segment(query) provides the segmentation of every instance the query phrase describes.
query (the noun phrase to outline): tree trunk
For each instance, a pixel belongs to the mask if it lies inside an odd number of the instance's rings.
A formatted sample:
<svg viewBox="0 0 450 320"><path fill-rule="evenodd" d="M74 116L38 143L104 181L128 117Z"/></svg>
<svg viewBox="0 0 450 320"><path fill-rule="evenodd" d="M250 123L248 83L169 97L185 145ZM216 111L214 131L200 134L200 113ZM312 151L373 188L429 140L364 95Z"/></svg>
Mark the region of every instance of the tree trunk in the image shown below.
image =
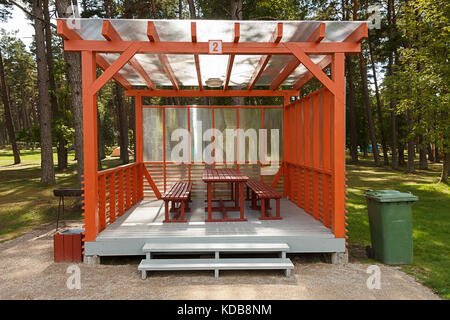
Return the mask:
<svg viewBox="0 0 450 320"><path fill-rule="evenodd" d="M425 135L421 134L419 136L419 167L421 170L425 170L428 169L427 158L427 146L424 142L424 136Z"/></svg>
<svg viewBox="0 0 450 320"><path fill-rule="evenodd" d="M242 20L242 0L230 0L230 8L231 20Z"/></svg>
<svg viewBox="0 0 450 320"><path fill-rule="evenodd" d="M132 97L131 102L131 107L129 110L129 127L132 131L133 132L131 146L132 144L132 148L130 148L134 153L134 160L136 163L136 127L135 108L135 99L136 98Z"/></svg>
<svg viewBox="0 0 450 320"><path fill-rule="evenodd" d="M66 169L67 167L68 151L66 147L66 141L60 137L58 139L57 153L58 159L58 169L61 170Z"/></svg>
<svg viewBox="0 0 450 320"><path fill-rule="evenodd" d="M5 134L4 129L5 125L4 121L0 121L0 149L3 149L5 147L6 143Z"/></svg>
<svg viewBox="0 0 450 320"><path fill-rule="evenodd" d="M102 165L101 160L105 158L105 152L103 142L103 137L102 132L101 121L99 112L97 112L97 142L98 140L97 147L97 151L98 155L97 160L98 158L98 169L99 171L102 170Z"/></svg>
<svg viewBox="0 0 450 320"><path fill-rule="evenodd" d="M151 6L153 17L154 19L158 19L158 17L156 7L155 2L154 0L150 0L151 4Z"/></svg>
<svg viewBox="0 0 450 320"><path fill-rule="evenodd" d="M407 111L407 116L408 134L409 138L408 143L408 149L407 147L408 153L407 172L409 173L413 173L414 171L415 150L415 146L413 132L412 133L413 123L413 117L412 112L409 108Z"/></svg>
<svg viewBox="0 0 450 320"><path fill-rule="evenodd" d="M49 79L50 99L52 110L52 114L55 118L58 110L58 105L56 97L56 85L54 75L54 65L53 56L52 41L52 37L50 25L49 4L48 0L43 0L43 12L45 23L44 22L45 30L45 39L46 57L48 68Z"/></svg>
<svg viewBox="0 0 450 320"><path fill-rule="evenodd" d="M347 102L348 107L349 111L350 137L350 147L351 163L355 164L358 163L357 137L356 118L354 103L354 94L353 73L351 56L346 56L347 69L347 73L349 94L349 98Z"/></svg>
<svg viewBox="0 0 450 320"><path fill-rule="evenodd" d="M448 153L444 153L444 156L442 170L441 175L440 182L445 183L449 182L448 181L448 176L450 168L450 153L446 152Z"/></svg>
<svg viewBox="0 0 450 320"><path fill-rule="evenodd" d="M128 144L129 144L128 137L128 128L127 113L125 108L122 89L119 84L115 83L116 98L118 115L119 123L119 137L120 157L124 165L125 164L129 163Z"/></svg>
<svg viewBox="0 0 450 320"><path fill-rule="evenodd" d="M188 0L189 9L190 15L190 19L196 19L196 12L195 7L194 0Z"/></svg>
<svg viewBox="0 0 450 320"><path fill-rule="evenodd" d="M375 131L375 127L370 103L370 99L368 90L367 75L366 65L362 53L359 53L359 63L361 75L363 91L363 98L365 106L367 117L369 131L369 135L372 146L372 149L375 165L378 166L380 165L379 153L377 145Z"/></svg>
<svg viewBox="0 0 450 320"><path fill-rule="evenodd" d="M349 100L348 98L347 103L349 114L349 120L350 142L350 151L351 161L350 163L354 164L358 164L358 154L357 137L356 116L354 102L355 100L354 93L353 72L351 55L345 58L347 76L348 94ZM342 12L342 20L348 20L348 13L346 9L347 7L347 1L341 0Z"/></svg>
<svg viewBox="0 0 450 320"><path fill-rule="evenodd" d="M10 104L7 87L4 71L3 58L2 59L1 47L0 50L0 71L1 87L2 101L3 101L5 117L7 129L14 157L14 164L19 164L21 161L20 156L19 149L16 142L15 137L14 127L11 113Z"/></svg>
<svg viewBox="0 0 450 320"><path fill-rule="evenodd" d="M64 58L67 64L68 70L68 78L71 91L71 104L75 133L75 156L77 160L77 168L78 184L80 188L82 185L82 177L84 170L83 139L83 110L82 95L81 54L78 52L70 52L64 51ZM70 4L69 0L56 1L56 7L59 17L66 18L71 16L65 12L67 8Z"/></svg>
<svg viewBox="0 0 450 320"><path fill-rule="evenodd" d="M427 150L428 160L431 162L435 162L433 149L431 143L427 143L427 147L426 145Z"/></svg>
<svg viewBox="0 0 450 320"><path fill-rule="evenodd" d="M37 68L38 78L39 101L40 117L40 133L41 155L41 182L44 184L55 184L55 176L53 158L51 123L51 111L49 91L49 78L47 66L45 47L45 41L44 24L42 20L36 18L34 20ZM42 5L42 0L33 0L33 14L39 18L43 18Z"/></svg>
<svg viewBox="0 0 450 320"><path fill-rule="evenodd" d="M367 70L366 65L362 51L359 55L359 64L361 76L363 92L363 98L367 115L368 124L369 130L369 135L371 142L375 165L378 166L380 165L379 154L377 145L376 141L375 128L371 109L369 93L368 89L367 76ZM353 0L353 20L356 21L358 20L357 11L358 13L358 0Z"/></svg>
<svg viewBox="0 0 450 320"><path fill-rule="evenodd" d="M405 157L404 152L405 148L405 144L403 143L398 143L398 155L399 165L406 165Z"/></svg>
<svg viewBox="0 0 450 320"><path fill-rule="evenodd" d="M137 0L137 15L138 19L141 19L142 17L142 10L141 1L139 0ZM178 0L181 1L183 0Z"/></svg>
<svg viewBox="0 0 450 320"><path fill-rule="evenodd" d="M381 108L381 104L378 86L377 81L376 71L374 57L373 58L372 46L370 40L368 38L369 53L371 61L373 75L374 81L375 90L377 105L377 111L380 133L381 137L381 141L383 153L384 165L389 165L388 154L388 153L385 136L384 131L383 120Z"/></svg>
<svg viewBox="0 0 450 320"><path fill-rule="evenodd" d="M434 158L435 163L440 163L440 159L439 148L437 142L437 138L436 140L434 152Z"/></svg>

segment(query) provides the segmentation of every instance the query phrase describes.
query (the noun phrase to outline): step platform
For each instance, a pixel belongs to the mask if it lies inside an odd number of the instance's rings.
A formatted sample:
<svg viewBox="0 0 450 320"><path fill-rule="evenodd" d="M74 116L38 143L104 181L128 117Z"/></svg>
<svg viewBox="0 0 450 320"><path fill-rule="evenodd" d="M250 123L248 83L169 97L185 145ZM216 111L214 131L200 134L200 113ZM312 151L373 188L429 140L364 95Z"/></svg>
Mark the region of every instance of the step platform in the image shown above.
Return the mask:
<svg viewBox="0 0 450 320"><path fill-rule="evenodd" d="M142 260L138 268L142 275L142 279L146 279L147 275L147 271L168 271L191 270L213 270L216 278L218 278L220 270L285 270L286 277L290 277L290 270L295 268L290 259L286 258L286 253L290 247L285 243L188 243L152 244L148 243L143 246L143 251L146 255L146 259ZM214 253L216 258L203 259L205 258L193 259L156 259L152 258L152 253L175 253L179 254L208 253ZM219 253L277 253L281 254L279 258L221 258Z"/></svg>

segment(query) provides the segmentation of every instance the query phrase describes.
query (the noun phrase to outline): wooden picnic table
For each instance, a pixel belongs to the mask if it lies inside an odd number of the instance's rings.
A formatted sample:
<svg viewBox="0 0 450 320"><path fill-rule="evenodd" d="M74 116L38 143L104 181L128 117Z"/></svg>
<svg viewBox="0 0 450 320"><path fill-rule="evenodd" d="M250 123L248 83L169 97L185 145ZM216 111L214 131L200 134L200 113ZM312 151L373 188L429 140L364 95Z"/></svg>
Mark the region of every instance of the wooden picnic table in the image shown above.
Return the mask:
<svg viewBox="0 0 450 320"><path fill-rule="evenodd" d="M205 222L243 221L248 221L244 217L244 187L249 178L236 169L204 169L202 180L207 184L207 208L208 216ZM212 207L212 185L215 183L230 183L232 187L232 200L234 200L234 206L230 207L225 206L222 199L218 199L219 205L218 207ZM240 218L234 219L228 218L227 211L240 211ZM212 214L213 211L223 212L223 219L213 219Z"/></svg>

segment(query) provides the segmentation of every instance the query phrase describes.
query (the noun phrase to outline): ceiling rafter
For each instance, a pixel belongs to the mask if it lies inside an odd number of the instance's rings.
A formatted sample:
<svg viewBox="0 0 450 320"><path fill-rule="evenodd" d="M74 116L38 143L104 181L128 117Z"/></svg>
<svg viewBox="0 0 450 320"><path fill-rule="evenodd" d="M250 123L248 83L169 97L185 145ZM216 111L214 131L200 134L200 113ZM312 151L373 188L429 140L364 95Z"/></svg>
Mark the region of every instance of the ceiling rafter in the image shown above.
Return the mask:
<svg viewBox="0 0 450 320"><path fill-rule="evenodd" d="M178 81L171 67L167 57L166 54L158 53L158 57L167 75L173 86L176 90L180 89ZM160 39L156 29L153 22L149 20L148 24L147 33L148 39L149 37L150 42L156 43L160 42Z"/></svg>
<svg viewBox="0 0 450 320"><path fill-rule="evenodd" d="M203 90L203 86L202 81L201 72L199 60L199 56L198 54L194 54L194 58L197 76L198 79L199 89L201 91ZM196 30L197 30L196 26L196 22L191 22L191 35L192 41L193 43L197 43L197 34Z"/></svg>
<svg viewBox="0 0 450 320"><path fill-rule="evenodd" d="M247 86L247 90L252 90L260 76L264 70L272 55L267 55L261 57ZM283 32L283 25L282 23L278 23L276 28L275 29L272 34L269 42L272 43L278 43L281 41Z"/></svg>
<svg viewBox="0 0 450 320"><path fill-rule="evenodd" d="M224 86L224 90L228 90L228 87L230 79L235 56L234 54L230 54L229 56L227 68L226 78ZM240 25L239 23L235 23L234 26L234 38L233 42L236 43L238 43L240 38Z"/></svg>

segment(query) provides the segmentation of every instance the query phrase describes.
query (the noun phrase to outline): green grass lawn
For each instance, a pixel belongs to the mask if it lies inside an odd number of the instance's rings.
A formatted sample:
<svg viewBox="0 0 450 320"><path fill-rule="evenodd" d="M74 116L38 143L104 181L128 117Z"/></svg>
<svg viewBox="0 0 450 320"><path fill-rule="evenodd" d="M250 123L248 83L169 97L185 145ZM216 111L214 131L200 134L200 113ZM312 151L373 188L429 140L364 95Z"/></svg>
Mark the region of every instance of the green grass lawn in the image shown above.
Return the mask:
<svg viewBox="0 0 450 320"><path fill-rule="evenodd" d="M62 171L56 170L56 186L43 186L40 182L40 150L38 149L33 151L29 150L21 150L21 164L13 165L13 158L11 150L0 150L0 242L16 237L31 229L50 222L56 222L59 198L53 195L53 189L60 187L77 187L76 168L76 164L73 151L69 153L69 164L68 169ZM65 213L64 218L73 220L81 219L81 208L77 205L73 198L65 198ZM118 159L108 159L101 161L105 168L115 166L119 164ZM57 156L55 150L54 155L54 160L56 164Z"/></svg>
<svg viewBox="0 0 450 320"><path fill-rule="evenodd" d="M408 191L419 197L419 201L413 203L413 230L414 252L414 264L402 266L402 270L412 275L422 283L431 288L443 298L450 300L450 189L448 185L438 183L439 180L441 165L429 164L429 170L417 170L416 174L406 174L400 171L396 172L385 168L378 168L373 166L371 161L363 161L358 166L352 165L347 165L349 192L348 200L349 234L350 254L362 257L363 248L370 244L370 234L366 202L364 195L365 190L370 189L374 190L393 189L401 191Z"/></svg>
<svg viewBox="0 0 450 320"><path fill-rule="evenodd" d="M363 159L359 166L347 165L349 192L348 199L349 221L349 253L364 262L374 262L365 258L364 247L370 244L370 235L364 191L366 190L395 189L401 191L409 191L420 198L413 206L414 246L414 264L402 267L402 269L439 294L443 298L450 299L450 235L450 189L448 185L439 184L440 165L429 164L430 169L425 171L418 170L416 174L406 174L400 171L394 171L384 167L380 168L372 166L372 161ZM0 242L20 235L37 226L55 221L58 205L58 198L54 197L52 191L56 186L47 187L40 184L40 151L21 151L22 164L12 166L13 158L11 151L0 149ZM74 155L69 153L69 169L56 172L57 186L76 186L76 180ZM66 209L65 219L81 219L81 210L70 201ZM103 161L104 168L119 166L119 160L108 158Z"/></svg>

